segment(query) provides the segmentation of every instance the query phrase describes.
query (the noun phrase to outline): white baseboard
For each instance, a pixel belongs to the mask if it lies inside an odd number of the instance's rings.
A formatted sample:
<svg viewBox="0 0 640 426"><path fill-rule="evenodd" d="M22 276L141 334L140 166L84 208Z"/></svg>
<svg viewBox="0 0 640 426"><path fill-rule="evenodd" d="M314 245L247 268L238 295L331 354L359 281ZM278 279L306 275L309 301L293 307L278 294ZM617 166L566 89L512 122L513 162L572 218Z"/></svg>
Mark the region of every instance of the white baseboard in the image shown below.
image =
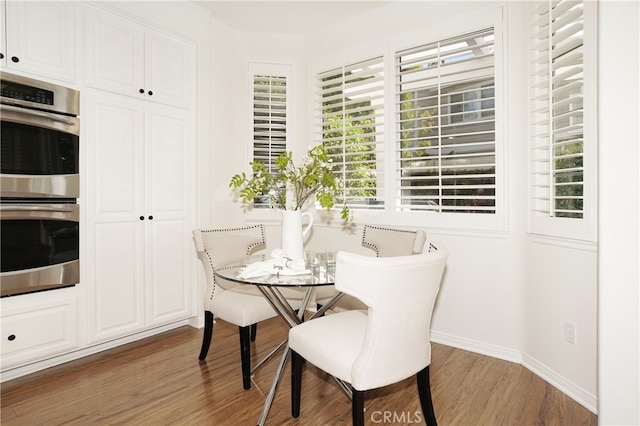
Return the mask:
<svg viewBox="0 0 640 426"><path fill-rule="evenodd" d="M193 319L188 319L127 336L114 340L76 350L39 361L20 366L0 372L0 383L43 370L55 366L91 355L119 346L152 336L186 325L197 327L197 319L195 323Z"/></svg>
<svg viewBox="0 0 640 426"><path fill-rule="evenodd" d="M523 360L522 365L547 382L586 408L593 413L597 415L597 397L563 377L553 370L527 355L523 355Z"/></svg>
<svg viewBox="0 0 640 426"><path fill-rule="evenodd" d="M435 343L441 344L500 359L520 364L580 404L593 413L597 415L597 397L583 389L533 358L516 350L471 339L464 338L436 331L432 331L431 336L431 341Z"/></svg>
<svg viewBox="0 0 640 426"><path fill-rule="evenodd" d="M475 340L456 336L435 331L431 331L431 340L432 342L441 344L496 358L520 364L522 364L522 353L513 349Z"/></svg>
<svg viewBox="0 0 640 426"><path fill-rule="evenodd" d="M193 317L188 320L188 324L192 327L197 328L199 329L204 327L204 318L201 314L200 316Z"/></svg>

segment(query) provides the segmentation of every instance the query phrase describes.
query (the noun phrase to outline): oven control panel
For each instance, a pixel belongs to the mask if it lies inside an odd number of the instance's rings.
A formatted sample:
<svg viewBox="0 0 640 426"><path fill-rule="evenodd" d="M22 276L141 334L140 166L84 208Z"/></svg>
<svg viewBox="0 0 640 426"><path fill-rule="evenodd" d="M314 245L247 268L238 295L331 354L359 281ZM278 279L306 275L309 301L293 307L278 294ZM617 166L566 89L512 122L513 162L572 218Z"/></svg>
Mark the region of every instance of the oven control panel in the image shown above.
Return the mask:
<svg viewBox="0 0 640 426"><path fill-rule="evenodd" d="M25 85L9 81L3 81L0 83L1 87L0 93L3 98L8 98L31 102L43 105L54 105L54 92L40 88Z"/></svg>

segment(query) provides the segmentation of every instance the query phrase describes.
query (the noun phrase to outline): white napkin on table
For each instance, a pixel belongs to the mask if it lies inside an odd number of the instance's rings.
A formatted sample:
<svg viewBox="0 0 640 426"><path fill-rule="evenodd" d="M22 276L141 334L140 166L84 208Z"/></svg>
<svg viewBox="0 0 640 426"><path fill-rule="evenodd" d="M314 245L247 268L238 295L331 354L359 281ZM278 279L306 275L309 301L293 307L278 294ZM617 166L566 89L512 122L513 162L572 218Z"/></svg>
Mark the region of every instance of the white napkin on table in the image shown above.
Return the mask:
<svg viewBox="0 0 640 426"><path fill-rule="evenodd" d="M267 275L273 275L277 274L284 275L302 275L310 273L309 269L305 269L304 261L299 261L290 260L282 249L274 249L271 253L271 258L264 261L251 263L241 270L240 275L241 278L252 278Z"/></svg>

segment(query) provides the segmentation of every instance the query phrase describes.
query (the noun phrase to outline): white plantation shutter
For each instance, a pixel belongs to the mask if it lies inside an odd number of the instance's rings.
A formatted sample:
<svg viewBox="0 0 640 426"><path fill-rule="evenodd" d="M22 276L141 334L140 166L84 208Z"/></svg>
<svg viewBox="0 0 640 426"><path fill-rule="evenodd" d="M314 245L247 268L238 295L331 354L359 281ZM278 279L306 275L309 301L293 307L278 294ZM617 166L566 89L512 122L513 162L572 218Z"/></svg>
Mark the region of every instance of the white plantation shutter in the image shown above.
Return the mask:
<svg viewBox="0 0 640 426"><path fill-rule="evenodd" d="M265 64L250 64L251 108L251 139L252 160L262 162L271 170L275 172L275 159L286 150L289 96L288 90L289 66L265 66ZM254 208L268 208L268 198L264 196L254 198Z"/></svg>
<svg viewBox="0 0 640 426"><path fill-rule="evenodd" d="M584 217L584 90L584 15L582 2L570 1L553 1L542 3L531 12L531 37L532 57L530 73L530 88L531 92L530 115L531 150L530 154L531 182L531 207L533 215L580 219Z"/></svg>
<svg viewBox="0 0 640 426"><path fill-rule="evenodd" d="M321 138L323 145L327 148L336 173L345 190L345 198L350 207L358 209L380 209L384 207L384 158L383 154L384 138L384 69L382 57L379 57L322 73L316 76L320 99L318 104L321 108L318 112L321 124Z"/></svg>
<svg viewBox="0 0 640 426"><path fill-rule="evenodd" d="M495 59L494 28L487 29L396 52L396 101L397 123L395 139L397 147L396 209L400 211L432 211L454 213L473 213L496 214L496 168Z"/></svg>

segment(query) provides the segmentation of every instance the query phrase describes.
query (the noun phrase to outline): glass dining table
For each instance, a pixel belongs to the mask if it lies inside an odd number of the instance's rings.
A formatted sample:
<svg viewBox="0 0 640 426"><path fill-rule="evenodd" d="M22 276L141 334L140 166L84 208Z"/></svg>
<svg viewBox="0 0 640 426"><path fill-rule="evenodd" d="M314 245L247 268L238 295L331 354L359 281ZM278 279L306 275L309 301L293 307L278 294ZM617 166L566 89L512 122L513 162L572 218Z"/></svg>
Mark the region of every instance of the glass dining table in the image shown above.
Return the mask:
<svg viewBox="0 0 640 426"><path fill-rule="evenodd" d="M291 328L305 321L312 320L323 315L327 310L332 308L344 294L335 290L330 292L331 297L323 298L323 304L308 318L304 320L304 314L311 300L315 298L315 291L319 290L325 293L329 286L333 286L335 269L331 268L318 268L313 271L284 273L251 274L247 277L243 273L248 266L260 263L267 265L270 260L264 255L253 255L219 264L215 270L215 275L228 281L256 286L280 317L284 319ZM290 352L287 343L283 342L285 348L257 424L259 426L264 425L289 358ZM287 298L283 295L281 289L301 289L301 300L300 309L296 311ZM317 308L314 303L311 310ZM278 270L275 264L273 269Z"/></svg>

